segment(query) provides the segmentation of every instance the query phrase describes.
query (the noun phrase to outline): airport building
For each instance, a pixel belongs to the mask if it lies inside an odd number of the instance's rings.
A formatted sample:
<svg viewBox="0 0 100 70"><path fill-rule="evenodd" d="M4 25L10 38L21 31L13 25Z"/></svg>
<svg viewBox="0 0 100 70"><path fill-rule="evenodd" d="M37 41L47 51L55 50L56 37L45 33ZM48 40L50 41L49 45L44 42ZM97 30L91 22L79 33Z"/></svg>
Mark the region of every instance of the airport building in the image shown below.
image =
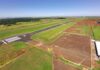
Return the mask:
<svg viewBox="0 0 100 70"><path fill-rule="evenodd" d="M95 43L96 53L99 59L100 59L100 41L95 41Z"/></svg>

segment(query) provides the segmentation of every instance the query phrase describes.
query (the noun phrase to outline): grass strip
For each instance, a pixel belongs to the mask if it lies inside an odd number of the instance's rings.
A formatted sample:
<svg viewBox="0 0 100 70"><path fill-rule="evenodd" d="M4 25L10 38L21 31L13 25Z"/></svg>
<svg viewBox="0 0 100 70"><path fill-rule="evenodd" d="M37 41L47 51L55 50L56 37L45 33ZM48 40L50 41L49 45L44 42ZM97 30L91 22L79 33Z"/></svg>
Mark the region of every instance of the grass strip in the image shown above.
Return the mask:
<svg viewBox="0 0 100 70"><path fill-rule="evenodd" d="M64 63L72 66L81 70L83 69L82 65L79 64L66 59L62 56L58 58Z"/></svg>

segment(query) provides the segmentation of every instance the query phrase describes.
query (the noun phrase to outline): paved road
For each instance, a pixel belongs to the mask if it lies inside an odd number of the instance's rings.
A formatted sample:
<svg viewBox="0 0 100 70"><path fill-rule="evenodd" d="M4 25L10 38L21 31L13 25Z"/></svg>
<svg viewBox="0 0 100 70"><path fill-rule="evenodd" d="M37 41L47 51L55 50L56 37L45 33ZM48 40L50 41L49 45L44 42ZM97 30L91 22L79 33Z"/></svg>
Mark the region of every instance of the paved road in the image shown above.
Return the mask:
<svg viewBox="0 0 100 70"><path fill-rule="evenodd" d="M39 30L35 31L31 33L21 34L22 35L18 35L16 36L22 39L16 40L14 41L22 41L26 42L32 40L31 37L33 35L44 31L49 30L62 25L63 24L57 24L52 26ZM7 38L1 41L0 40L0 45L10 43L5 40L8 39L15 37L14 35L13 37ZM14 42L13 40L12 42Z"/></svg>

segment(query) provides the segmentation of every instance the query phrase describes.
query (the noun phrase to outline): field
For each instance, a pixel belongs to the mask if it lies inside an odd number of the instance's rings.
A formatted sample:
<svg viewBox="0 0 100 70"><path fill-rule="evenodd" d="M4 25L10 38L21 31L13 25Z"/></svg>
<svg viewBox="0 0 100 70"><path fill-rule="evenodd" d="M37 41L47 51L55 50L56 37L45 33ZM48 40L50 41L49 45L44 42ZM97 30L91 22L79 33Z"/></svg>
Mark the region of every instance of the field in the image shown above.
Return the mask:
<svg viewBox="0 0 100 70"><path fill-rule="evenodd" d="M55 66L54 70L81 70L79 69L69 65L67 65L58 60L54 60L54 66Z"/></svg>
<svg viewBox="0 0 100 70"><path fill-rule="evenodd" d="M95 26L93 29L94 34L94 38L97 40L100 40L100 32L99 34L100 30L100 26Z"/></svg>
<svg viewBox="0 0 100 70"><path fill-rule="evenodd" d="M13 36L17 34L20 34L32 32L36 30L39 30L45 27L47 27L53 25L52 23L48 24L44 24L32 25L25 27L21 27L17 29L18 28L16 28L12 30L13 29L8 30L4 31L6 30L0 31L0 38L3 39L8 37Z"/></svg>
<svg viewBox="0 0 100 70"><path fill-rule="evenodd" d="M26 52L22 55L17 58L9 64L8 64L4 67L0 69L2 70L52 70L52 56L50 54L43 51L34 47L32 48L28 48Z"/></svg>
<svg viewBox="0 0 100 70"><path fill-rule="evenodd" d="M9 26L4 25L0 25L0 43L1 41L1 40L6 42L5 39L10 38L17 36L21 38L20 40L17 40L13 42L8 43L10 42L0 44L0 70L87 70L91 69L92 65L91 58L91 41L92 39L100 41L100 32L99 34L100 29L100 25L96 23L97 21L97 19L85 18L69 18L59 19L55 18L51 19L50 18L46 19L40 19L42 20L31 22L33 21L27 22L17 22L16 24ZM98 64L95 64L94 69L97 70L99 69L100 64L96 60L94 61Z"/></svg>
<svg viewBox="0 0 100 70"><path fill-rule="evenodd" d="M6 64L6 63L19 56L25 52L25 50L23 49L27 48L27 45L23 42L13 42L13 43L5 45L0 46L0 63L1 67Z"/></svg>
<svg viewBox="0 0 100 70"><path fill-rule="evenodd" d="M87 37L83 36L74 35L70 34L72 35L64 35L58 39L57 38L57 42L56 40L53 45L58 47L55 48L55 50L61 52L59 54L56 52L55 52L58 56L61 55L65 57L67 59L76 63L81 64L85 67L91 67L91 58L90 60L91 56L90 41L91 40Z"/></svg>
<svg viewBox="0 0 100 70"><path fill-rule="evenodd" d="M76 23L68 23L66 24L65 24L61 26L47 31L43 32L40 33L32 36L32 39L39 40L41 40L45 42L49 42L49 44L51 40L52 41L56 39L56 38L62 34L63 34L63 31L70 27L74 25Z"/></svg>

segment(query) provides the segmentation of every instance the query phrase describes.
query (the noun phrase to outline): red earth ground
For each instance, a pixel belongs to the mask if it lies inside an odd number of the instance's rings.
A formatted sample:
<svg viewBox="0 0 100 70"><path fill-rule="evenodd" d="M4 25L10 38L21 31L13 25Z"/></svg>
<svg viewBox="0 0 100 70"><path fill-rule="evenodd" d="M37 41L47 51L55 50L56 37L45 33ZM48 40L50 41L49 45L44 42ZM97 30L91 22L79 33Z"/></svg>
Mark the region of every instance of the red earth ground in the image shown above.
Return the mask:
<svg viewBox="0 0 100 70"><path fill-rule="evenodd" d="M72 35L65 35L67 34L64 35L57 40L53 43L54 51L57 57L58 56L63 55L65 58L76 63L79 63L86 67L91 67L91 53L90 42L90 38L86 36Z"/></svg>
<svg viewBox="0 0 100 70"><path fill-rule="evenodd" d="M77 33L79 34L82 33L82 29L81 31L82 26L85 26L83 25L91 27L92 26L100 26L100 22L99 24L97 19L85 19L83 20L82 20L78 22L76 22L78 23L68 29L67 28L66 32Z"/></svg>
<svg viewBox="0 0 100 70"><path fill-rule="evenodd" d="M89 35L88 34L88 32L84 32L84 30L83 26L87 26L89 25L85 22L83 22L83 20L79 22L78 22L75 24L73 24L75 25L71 27L64 32L70 33L81 34Z"/></svg>
<svg viewBox="0 0 100 70"><path fill-rule="evenodd" d="M54 70L80 70L69 65L67 65L60 61L60 60L55 59L53 60L54 64Z"/></svg>

